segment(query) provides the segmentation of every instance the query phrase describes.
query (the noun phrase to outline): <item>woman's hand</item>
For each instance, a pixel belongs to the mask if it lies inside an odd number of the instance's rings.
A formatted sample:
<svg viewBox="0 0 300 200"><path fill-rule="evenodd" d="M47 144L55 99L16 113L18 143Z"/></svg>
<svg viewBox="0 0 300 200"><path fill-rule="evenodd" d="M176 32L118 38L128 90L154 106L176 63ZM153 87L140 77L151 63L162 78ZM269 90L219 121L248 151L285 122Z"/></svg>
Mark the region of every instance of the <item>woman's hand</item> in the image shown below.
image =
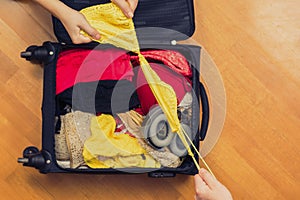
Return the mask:
<svg viewBox="0 0 300 200"><path fill-rule="evenodd" d="M77 11L70 8L66 10L66 12L63 16L59 17L60 21L62 22L69 35L71 39L74 44L87 43L91 42L92 40L91 38L98 40L101 37L99 32L89 24L84 15ZM90 37L85 36L81 34L80 30L82 30L87 33Z"/></svg>
<svg viewBox="0 0 300 200"><path fill-rule="evenodd" d="M70 8L65 10L68 13L64 13L61 17L60 15L60 19L67 31L74 44L87 43L92 42L91 37L92 38L97 40L101 37L99 32L97 30L90 26L90 25L85 18L84 15L77 11ZM128 18L132 18L138 3L138 0L111 0L118 6L119 6L122 11ZM88 34L91 38L88 37L85 36L80 33L80 30L82 30Z"/></svg>
<svg viewBox="0 0 300 200"><path fill-rule="evenodd" d="M208 171L202 168L197 175L194 176L195 185L195 189L196 193L195 198L197 200L232 200L232 197L228 189L211 175Z"/></svg>
<svg viewBox="0 0 300 200"><path fill-rule="evenodd" d="M69 7L60 1L58 0L53 0L49 1L43 0L33 0L38 3L46 9L53 15L57 17L63 24L69 35L71 39L74 44L87 43L91 42L93 38L97 40L101 37L99 32L90 25L87 21L83 14ZM122 11L128 18L132 18L138 3L138 0L112 0L112 2L119 6ZM90 37L86 37L79 32L82 30L91 36Z"/></svg>

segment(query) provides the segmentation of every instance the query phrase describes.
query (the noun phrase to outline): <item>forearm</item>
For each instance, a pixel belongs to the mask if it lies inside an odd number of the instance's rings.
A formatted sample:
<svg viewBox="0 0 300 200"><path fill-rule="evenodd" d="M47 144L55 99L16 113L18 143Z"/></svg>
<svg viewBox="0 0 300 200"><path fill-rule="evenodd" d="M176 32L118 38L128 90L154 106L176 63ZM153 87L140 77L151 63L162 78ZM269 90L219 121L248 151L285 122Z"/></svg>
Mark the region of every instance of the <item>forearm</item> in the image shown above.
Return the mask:
<svg viewBox="0 0 300 200"><path fill-rule="evenodd" d="M58 18L64 17L62 16L65 15L65 17L69 13L73 11L73 9L72 9L60 1L58 0L32 0L37 3L47 10L53 15Z"/></svg>

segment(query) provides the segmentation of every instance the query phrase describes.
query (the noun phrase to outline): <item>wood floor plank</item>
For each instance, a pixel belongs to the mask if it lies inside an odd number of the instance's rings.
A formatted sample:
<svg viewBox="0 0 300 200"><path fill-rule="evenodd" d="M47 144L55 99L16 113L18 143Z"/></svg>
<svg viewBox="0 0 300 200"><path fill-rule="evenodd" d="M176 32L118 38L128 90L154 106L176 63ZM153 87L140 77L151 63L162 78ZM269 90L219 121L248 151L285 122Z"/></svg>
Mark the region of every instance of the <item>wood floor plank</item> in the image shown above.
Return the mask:
<svg viewBox="0 0 300 200"><path fill-rule="evenodd" d="M13 29L16 33L17 34L27 42L32 43L39 43L43 42L51 37L50 33L43 28L38 22L37 24L37 20L33 18L31 14L26 11L17 1L8 1L6 0L2 2L2 5L0 9L1 15L1 19ZM44 19L42 18L38 20L44 21ZM48 23L49 25L49 21L47 21Z"/></svg>
<svg viewBox="0 0 300 200"><path fill-rule="evenodd" d="M43 30L43 31L48 34L46 35L47 39L52 41L56 41L52 27L52 21L51 14L45 11L42 7L35 3L31 0L24 0L22 1L18 1L18 4L31 16L34 21L34 23L38 24Z"/></svg>
<svg viewBox="0 0 300 200"><path fill-rule="evenodd" d="M1 65L0 72L0 79L1 83L5 84L16 72L18 70L18 66L13 63L9 58L0 51L0 60L6 64Z"/></svg>

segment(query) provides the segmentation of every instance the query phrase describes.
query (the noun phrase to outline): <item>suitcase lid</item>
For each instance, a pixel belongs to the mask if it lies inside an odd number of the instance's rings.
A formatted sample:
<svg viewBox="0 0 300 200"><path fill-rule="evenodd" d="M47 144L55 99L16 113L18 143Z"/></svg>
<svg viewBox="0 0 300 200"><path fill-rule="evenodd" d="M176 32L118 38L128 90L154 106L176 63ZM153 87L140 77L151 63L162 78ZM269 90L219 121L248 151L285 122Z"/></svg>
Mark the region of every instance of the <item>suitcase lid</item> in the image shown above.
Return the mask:
<svg viewBox="0 0 300 200"><path fill-rule="evenodd" d="M194 13L194 9L193 0L139 0L138 6L134 14L134 18L133 18L139 40L148 41L164 41L168 42L174 40L183 40L187 39L192 36L195 30ZM73 9L80 10L86 7L103 3L107 3L111 1L105 0L62 0L65 4L73 8ZM71 43L71 40L61 22L57 18L53 17L53 24L54 32L59 42Z"/></svg>
<svg viewBox="0 0 300 200"><path fill-rule="evenodd" d="M162 41L179 40L183 40L187 39L192 36L195 30L194 11L193 0L139 0L138 6L135 12L134 21L137 32L138 37L148 40ZM157 27L160 29L152 29L140 29L141 28Z"/></svg>

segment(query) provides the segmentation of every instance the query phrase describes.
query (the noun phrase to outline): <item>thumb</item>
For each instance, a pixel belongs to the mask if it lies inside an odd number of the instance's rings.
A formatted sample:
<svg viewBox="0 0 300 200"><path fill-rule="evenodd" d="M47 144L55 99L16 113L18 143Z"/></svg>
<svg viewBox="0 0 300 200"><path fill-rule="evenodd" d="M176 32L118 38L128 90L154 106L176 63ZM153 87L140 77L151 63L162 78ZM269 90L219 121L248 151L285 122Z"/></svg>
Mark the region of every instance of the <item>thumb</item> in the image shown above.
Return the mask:
<svg viewBox="0 0 300 200"><path fill-rule="evenodd" d="M200 175L198 174L197 173L194 177L195 187L196 192L199 188L207 187L206 183L204 181Z"/></svg>
<svg viewBox="0 0 300 200"><path fill-rule="evenodd" d="M128 0L128 3L133 12L136 10L138 4L138 0Z"/></svg>
<svg viewBox="0 0 300 200"><path fill-rule="evenodd" d="M82 29L84 31L90 36L94 39L98 40L99 38L100 40L100 33L94 28L86 21L86 22L81 24L80 26L79 24L80 29Z"/></svg>
<svg viewBox="0 0 300 200"><path fill-rule="evenodd" d="M130 6L130 5L127 1L121 0L112 0L112 2L116 4L122 11L126 17L131 18L133 17L133 11Z"/></svg>
<svg viewBox="0 0 300 200"><path fill-rule="evenodd" d="M199 172L199 175L202 179L208 186L211 189L215 187L217 183L217 181L206 169L202 168L201 168Z"/></svg>

